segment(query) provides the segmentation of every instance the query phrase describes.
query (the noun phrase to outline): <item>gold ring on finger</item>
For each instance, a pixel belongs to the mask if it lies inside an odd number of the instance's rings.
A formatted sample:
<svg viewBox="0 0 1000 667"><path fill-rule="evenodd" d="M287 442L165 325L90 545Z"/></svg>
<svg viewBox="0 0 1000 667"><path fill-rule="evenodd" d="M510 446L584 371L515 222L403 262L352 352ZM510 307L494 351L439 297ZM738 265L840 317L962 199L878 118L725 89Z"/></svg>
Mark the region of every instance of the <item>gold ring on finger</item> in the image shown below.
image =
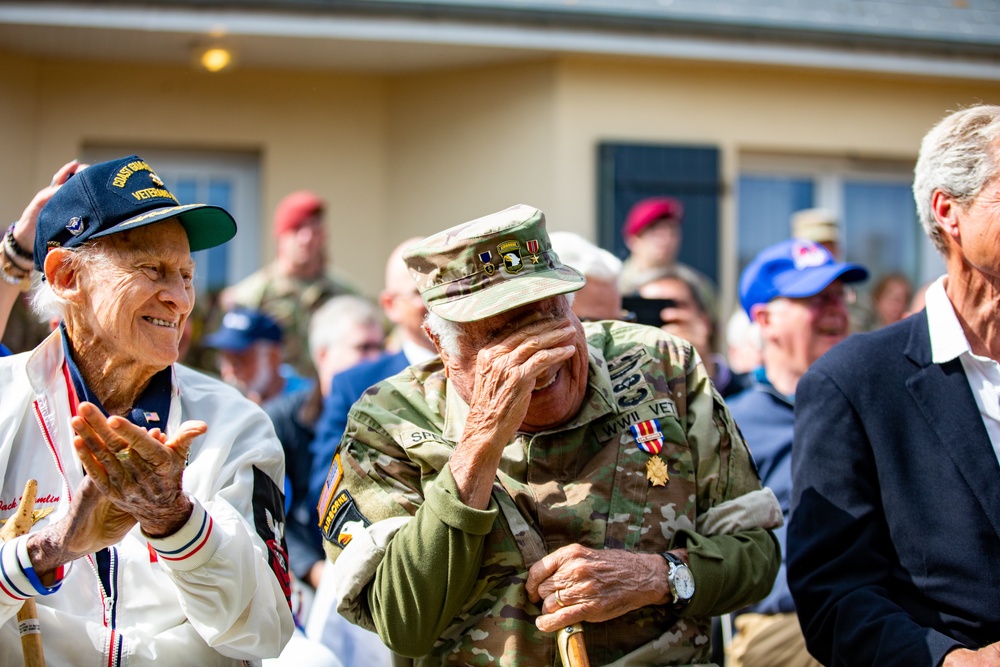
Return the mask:
<svg viewBox="0 0 1000 667"><path fill-rule="evenodd" d="M565 605L560 596L560 590L557 589L555 593L555 597L557 604L561 607L565 607Z"/></svg>
<svg viewBox="0 0 1000 667"><path fill-rule="evenodd" d="M130 454L130 450L126 448L115 453L116 458L120 461L124 461L129 459Z"/></svg>

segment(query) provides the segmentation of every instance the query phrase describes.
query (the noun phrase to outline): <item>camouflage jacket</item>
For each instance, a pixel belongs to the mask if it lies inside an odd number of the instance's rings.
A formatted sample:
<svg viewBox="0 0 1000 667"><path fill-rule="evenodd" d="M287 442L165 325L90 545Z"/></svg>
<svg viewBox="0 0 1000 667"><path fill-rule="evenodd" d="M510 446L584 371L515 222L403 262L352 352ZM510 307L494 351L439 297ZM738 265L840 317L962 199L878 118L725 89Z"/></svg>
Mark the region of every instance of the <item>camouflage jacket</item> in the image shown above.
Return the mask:
<svg viewBox="0 0 1000 667"><path fill-rule="evenodd" d="M295 368L303 377L315 377L316 373L309 353L308 342L310 317L321 305L331 298L345 294L356 294L355 290L339 279L323 276L308 281L296 278L278 275L272 262L226 290L227 297L233 304L264 311L280 325L284 334L283 344L284 360Z"/></svg>
<svg viewBox="0 0 1000 667"><path fill-rule="evenodd" d="M763 598L770 589L779 564L772 528L781 524L781 511L770 490L762 490L746 445L691 346L652 327L606 322L586 325L590 360L588 393L580 411L571 422L541 434L518 433L505 449L487 510L475 510L460 503L447 461L462 433L469 408L449 385L439 359L413 367L371 388L354 407L320 502L321 527L338 574L339 610L352 621L376 631L399 654L418 656L417 665L553 665L559 663L554 634L539 632L532 621L541 612L525 593L526 570L544 555L567 544L655 553L680 545L687 546L697 587L693 600L679 613L670 606L647 606L602 624L583 624L591 665L646 665L707 663L710 655L710 617ZM630 427L645 422L663 433L662 459L670 477L664 486L653 486L647 478L649 455L639 448Z"/></svg>

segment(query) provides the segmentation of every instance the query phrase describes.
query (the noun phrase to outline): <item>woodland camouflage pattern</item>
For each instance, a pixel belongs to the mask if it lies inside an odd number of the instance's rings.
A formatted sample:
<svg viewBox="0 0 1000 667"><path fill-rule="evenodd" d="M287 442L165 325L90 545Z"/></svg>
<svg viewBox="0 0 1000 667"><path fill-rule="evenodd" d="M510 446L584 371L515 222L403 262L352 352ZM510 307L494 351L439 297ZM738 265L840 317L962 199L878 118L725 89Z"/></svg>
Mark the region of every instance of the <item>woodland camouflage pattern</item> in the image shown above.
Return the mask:
<svg viewBox="0 0 1000 667"><path fill-rule="evenodd" d="M563 264L551 246L545 227L545 216L540 210L526 205L517 206L456 226L432 236L405 250L403 257L428 309L447 320L465 322L483 319L523 304L583 288L584 278L578 271Z"/></svg>
<svg viewBox="0 0 1000 667"><path fill-rule="evenodd" d="M584 405L572 421L543 434L518 433L505 449L490 502L500 510L485 543L480 569L469 574L476 581L459 614L447 625L429 656L415 660L417 665L521 665L534 667L559 664L554 634L540 632L533 623L540 606L530 601L524 589L528 568L547 553L568 544L656 553L670 549L678 532L697 532L700 517L712 506L761 488L744 441L690 345L651 327L605 322L584 325L589 345L589 384ZM467 407L449 386L439 359L411 368L369 390L352 410L339 452L340 471L328 495L350 493L352 518L369 522L416 514L445 466L463 430ZM669 606L647 606L602 624L583 624L593 666L710 663L710 618L677 618ZM638 448L628 426L657 418L666 441L660 455L670 471L667 486L653 487L645 477L648 455ZM331 506L326 518L328 555L336 561L349 534ZM354 622L374 628L368 603L359 599L352 609ZM414 519L393 538L393 548L409 548L413 543L405 528L418 525ZM381 621L390 624L401 621L390 604ZM443 559L438 587L448 580L450 563ZM754 563L752 567L767 569L768 563Z"/></svg>

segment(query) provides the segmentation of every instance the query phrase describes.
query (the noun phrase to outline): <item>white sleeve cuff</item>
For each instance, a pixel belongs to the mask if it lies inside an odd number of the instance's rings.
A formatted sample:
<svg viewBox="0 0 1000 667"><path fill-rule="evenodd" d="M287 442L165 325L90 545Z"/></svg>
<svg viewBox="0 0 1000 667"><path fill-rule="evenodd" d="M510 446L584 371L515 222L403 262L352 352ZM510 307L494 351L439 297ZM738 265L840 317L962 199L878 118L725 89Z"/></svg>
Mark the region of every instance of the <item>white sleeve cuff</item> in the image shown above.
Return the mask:
<svg viewBox="0 0 1000 667"><path fill-rule="evenodd" d="M158 558L168 569L190 571L207 563L215 554L221 543L221 533L216 529L213 519L196 499L189 496L193 506L193 511L188 521L175 533L163 538L146 537Z"/></svg>
<svg viewBox="0 0 1000 667"><path fill-rule="evenodd" d="M31 597L49 595L58 590L71 564L57 568L55 575L55 583L51 586L46 586L42 584L35 572L27 550L27 541L30 535L22 535L7 542L0 546L0 593L11 601L23 601Z"/></svg>

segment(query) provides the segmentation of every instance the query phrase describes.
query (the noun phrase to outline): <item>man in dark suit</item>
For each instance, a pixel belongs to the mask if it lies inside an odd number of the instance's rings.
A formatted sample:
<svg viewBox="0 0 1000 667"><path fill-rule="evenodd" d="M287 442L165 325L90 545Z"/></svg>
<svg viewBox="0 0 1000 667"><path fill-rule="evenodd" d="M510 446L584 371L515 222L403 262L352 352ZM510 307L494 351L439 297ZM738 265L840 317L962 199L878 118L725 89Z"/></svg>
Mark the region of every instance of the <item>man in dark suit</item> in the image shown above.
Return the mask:
<svg viewBox="0 0 1000 667"><path fill-rule="evenodd" d="M1000 605L1000 401L1000 119L1000 106L977 106L949 115L923 139L913 188L921 223L947 263L947 275L928 288L925 311L884 329L848 338L815 363L798 384L795 407L792 514L788 532L789 582L809 651L827 667L875 665L928 666L1000 665Z"/></svg>

